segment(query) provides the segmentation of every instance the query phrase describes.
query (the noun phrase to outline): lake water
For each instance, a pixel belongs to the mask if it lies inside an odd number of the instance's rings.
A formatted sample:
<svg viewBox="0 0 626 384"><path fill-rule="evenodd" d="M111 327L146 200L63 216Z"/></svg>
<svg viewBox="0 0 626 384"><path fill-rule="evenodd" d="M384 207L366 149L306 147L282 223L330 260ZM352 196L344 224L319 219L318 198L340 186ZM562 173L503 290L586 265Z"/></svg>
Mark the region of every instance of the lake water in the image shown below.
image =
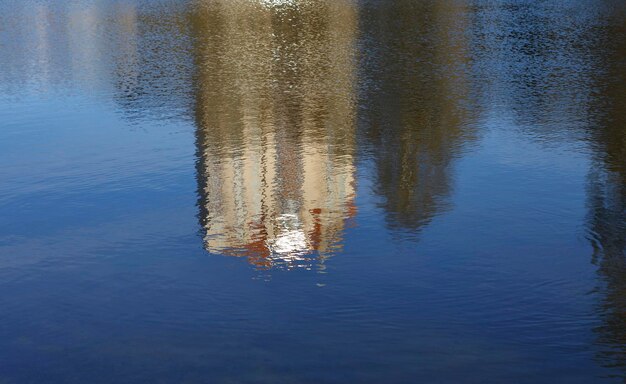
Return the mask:
<svg viewBox="0 0 626 384"><path fill-rule="evenodd" d="M0 383L556 383L622 382L626 377L626 2L619 0L577 1L243 0L0 0Z"/></svg>

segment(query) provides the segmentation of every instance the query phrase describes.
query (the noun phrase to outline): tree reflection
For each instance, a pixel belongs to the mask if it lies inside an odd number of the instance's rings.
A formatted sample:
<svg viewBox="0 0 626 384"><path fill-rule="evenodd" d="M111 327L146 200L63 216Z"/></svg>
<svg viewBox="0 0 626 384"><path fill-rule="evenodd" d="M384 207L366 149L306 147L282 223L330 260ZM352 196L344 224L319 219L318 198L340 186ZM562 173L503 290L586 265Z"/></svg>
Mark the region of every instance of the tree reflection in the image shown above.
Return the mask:
<svg viewBox="0 0 626 384"><path fill-rule="evenodd" d="M597 122L589 132L594 155L593 164L589 174L588 193L588 214L587 223L590 240L594 250L593 260L599 267L599 271L606 285L605 289L606 295L601 304L603 323L598 329L599 341L601 348L599 358L604 365L626 368L626 108L626 34L623 27L611 25L602 30L605 37L604 44L596 48L604 68L598 82L600 91L596 107L598 112Z"/></svg>
<svg viewBox="0 0 626 384"><path fill-rule="evenodd" d="M587 12L584 4L570 3L567 9L553 4L517 4L482 13L473 27L475 39L473 48L477 61L474 67L479 78L484 79L486 99L499 101L493 108L512 117L516 126L523 129L523 134L543 144L584 142L592 153L591 166L588 174L586 227L593 250L592 260L598 267L599 274L603 282L601 302L598 314L603 323L597 328L599 352L598 358L602 365L626 367L626 108L626 34L623 26L624 2L603 1L598 3L595 12ZM560 17L565 13L577 14L575 20ZM547 17L552 23L545 23Z"/></svg>
<svg viewBox="0 0 626 384"><path fill-rule="evenodd" d="M449 195L452 187L452 163L464 143L472 136L467 124L468 118L467 108L468 84L466 74L468 59L463 31L466 21L463 6L429 2L395 1L391 2L367 2L363 4L361 21L362 37L362 56L359 80L361 86L359 123L365 146L375 164L376 191L383 199L382 206L386 213L388 226L415 231L430 222L434 216L447 208Z"/></svg>

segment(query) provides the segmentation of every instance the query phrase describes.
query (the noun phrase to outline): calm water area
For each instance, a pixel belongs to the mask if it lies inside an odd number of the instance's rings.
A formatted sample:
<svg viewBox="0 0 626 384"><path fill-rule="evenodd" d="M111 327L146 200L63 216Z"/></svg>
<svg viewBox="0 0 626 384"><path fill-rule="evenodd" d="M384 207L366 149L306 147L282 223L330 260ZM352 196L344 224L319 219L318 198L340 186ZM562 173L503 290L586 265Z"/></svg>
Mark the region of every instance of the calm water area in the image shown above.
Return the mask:
<svg viewBox="0 0 626 384"><path fill-rule="evenodd" d="M626 2L621 0L523 1L519 0L0 0L0 383L620 383L626 381Z"/></svg>

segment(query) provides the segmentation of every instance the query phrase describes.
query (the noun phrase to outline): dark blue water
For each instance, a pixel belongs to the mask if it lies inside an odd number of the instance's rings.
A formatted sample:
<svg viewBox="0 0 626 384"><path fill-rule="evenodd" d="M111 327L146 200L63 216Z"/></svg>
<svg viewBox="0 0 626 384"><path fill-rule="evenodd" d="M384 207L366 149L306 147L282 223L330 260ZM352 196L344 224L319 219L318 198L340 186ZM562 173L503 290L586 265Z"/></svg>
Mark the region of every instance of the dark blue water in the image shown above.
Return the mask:
<svg viewBox="0 0 626 384"><path fill-rule="evenodd" d="M0 382L5 383L540 383L622 382L626 375L626 3L616 0L583 1L233 0L0 0Z"/></svg>

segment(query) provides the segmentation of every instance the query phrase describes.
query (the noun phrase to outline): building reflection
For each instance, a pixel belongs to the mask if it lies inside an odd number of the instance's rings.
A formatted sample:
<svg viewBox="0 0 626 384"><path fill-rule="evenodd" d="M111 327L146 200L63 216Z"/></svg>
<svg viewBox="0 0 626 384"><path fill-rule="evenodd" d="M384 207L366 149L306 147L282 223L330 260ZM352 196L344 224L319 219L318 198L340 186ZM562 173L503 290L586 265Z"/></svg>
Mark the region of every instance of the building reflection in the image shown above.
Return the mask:
<svg viewBox="0 0 626 384"><path fill-rule="evenodd" d="M113 0L94 0L85 4L78 2L16 2L12 5L0 4L0 10L7 14L16 14L20 20L28 21L22 26L16 26L0 33L0 47L11 54L0 54L0 89L9 93L21 92L25 88L44 93L53 92L83 92L91 97L112 97L127 120L143 116L149 111L151 116L184 118L188 115L194 94L190 91L194 69L187 28L184 17L187 7L170 5L149 13L139 7L135 1Z"/></svg>
<svg viewBox="0 0 626 384"><path fill-rule="evenodd" d="M288 2L207 0L200 2L190 20L195 38L196 94L195 118L197 123L197 137L200 220L204 230L204 245L209 252L245 257L258 268L323 266L324 260L340 247L347 220L354 216L355 176L355 75L354 56L357 22L356 6L350 1L292 1Z"/></svg>
<svg viewBox="0 0 626 384"><path fill-rule="evenodd" d="M120 46L116 51L110 77L115 89L113 97L120 106L126 119L132 121L146 116L146 111L150 111L150 116L157 116L161 119L187 120L192 115L195 94L193 90L193 80L195 71L193 50L187 16L191 8L180 4L169 4L163 9L156 8L153 13L143 8L140 13L133 5L117 5L119 10L116 19L120 33L116 40Z"/></svg>
<svg viewBox="0 0 626 384"><path fill-rule="evenodd" d="M413 234L447 208L452 182L452 164L464 144L472 138L466 105L469 89L466 73L468 61L465 39L462 32L468 21L461 3L454 5L437 2L417 2L400 0L391 2L364 2L361 21L363 59L361 63L359 76L360 90L360 108L359 125L364 149L374 161L375 190L381 197L389 226Z"/></svg>
<svg viewBox="0 0 626 384"><path fill-rule="evenodd" d="M7 54L0 55L0 63L3 69L0 73L0 86L10 92L28 87L41 92L49 92L74 86L87 90L96 94L113 90L110 81L111 68L119 57L128 53L135 38L136 12L134 5L116 1L95 1L88 4L69 2L58 3L52 2L17 2L1 5L6 14L16 14L18 19L26 21L23 26L14 25L6 30L0 37L0 45ZM105 19L112 22L103 23Z"/></svg>

